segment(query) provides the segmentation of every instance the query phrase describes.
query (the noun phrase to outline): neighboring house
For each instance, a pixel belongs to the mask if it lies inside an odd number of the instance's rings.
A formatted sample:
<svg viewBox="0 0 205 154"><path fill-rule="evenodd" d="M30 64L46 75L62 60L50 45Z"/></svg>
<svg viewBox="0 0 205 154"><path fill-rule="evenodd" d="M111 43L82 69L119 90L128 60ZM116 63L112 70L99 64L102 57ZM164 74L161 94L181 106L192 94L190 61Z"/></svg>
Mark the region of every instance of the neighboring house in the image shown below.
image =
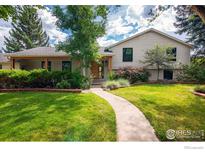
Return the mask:
<svg viewBox="0 0 205 154"><path fill-rule="evenodd" d="M171 36L157 30L151 28L135 35L131 37L117 43L105 48L101 48L99 52L102 56L102 65L98 65L97 63L92 63L91 68L91 72L92 76L96 79L107 78L108 72L119 69L120 68L129 66L137 68L141 68L145 66L139 61L142 61L147 50L152 48L156 45L166 46L173 47L173 55L176 57L174 61L174 68L167 70L160 70L160 79L176 79L176 74L179 69L181 64L190 64L190 51L192 47L191 45ZM6 63L2 63L2 69L9 69L5 65L9 63L10 68L17 69L22 69L29 70L39 68L44 68L50 70L68 70L72 71L81 66L78 61L72 60L71 56L64 52L56 52L55 48L49 47L39 47L14 53L4 54L8 58ZM151 73L150 80L156 80L157 72L156 68L150 66L147 70Z"/></svg>

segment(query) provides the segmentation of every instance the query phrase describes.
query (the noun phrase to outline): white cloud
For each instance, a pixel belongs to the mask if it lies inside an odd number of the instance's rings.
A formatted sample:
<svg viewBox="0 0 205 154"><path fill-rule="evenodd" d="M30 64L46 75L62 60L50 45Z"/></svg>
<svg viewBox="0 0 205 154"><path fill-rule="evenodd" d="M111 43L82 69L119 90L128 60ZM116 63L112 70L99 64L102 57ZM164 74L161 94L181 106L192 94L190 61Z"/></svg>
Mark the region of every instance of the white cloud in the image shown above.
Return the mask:
<svg viewBox="0 0 205 154"><path fill-rule="evenodd" d="M105 37L100 37L102 38L98 38L97 40L101 47L102 46L103 47L108 46L117 42L116 40L112 39L108 39Z"/></svg>
<svg viewBox="0 0 205 154"><path fill-rule="evenodd" d="M2 47L6 46L4 44L4 39L5 41L4 36L8 36L9 34L9 30L10 30L12 26L11 27L11 23L9 20L8 22L1 19L0 20L0 53L2 48Z"/></svg>
<svg viewBox="0 0 205 154"><path fill-rule="evenodd" d="M67 35L66 33L61 32L55 24L57 20L58 19L54 16L52 14L49 10L50 9L39 9L38 12L39 17L41 18L44 30L46 31L50 38L50 41L54 44L50 44L52 45L65 40Z"/></svg>
<svg viewBox="0 0 205 154"><path fill-rule="evenodd" d="M109 21L106 30L107 28L107 34L110 35L108 34L113 35L120 35L128 33L132 31L133 29L133 27L132 26L128 26L123 20L122 17L118 17L117 19L110 21Z"/></svg>

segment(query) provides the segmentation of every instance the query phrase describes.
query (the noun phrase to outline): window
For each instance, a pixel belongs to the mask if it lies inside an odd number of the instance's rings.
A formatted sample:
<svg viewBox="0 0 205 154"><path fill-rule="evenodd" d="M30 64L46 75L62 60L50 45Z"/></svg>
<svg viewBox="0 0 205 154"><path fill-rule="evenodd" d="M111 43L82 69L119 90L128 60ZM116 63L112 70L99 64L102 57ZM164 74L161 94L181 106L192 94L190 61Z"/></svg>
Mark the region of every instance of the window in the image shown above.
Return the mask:
<svg viewBox="0 0 205 154"><path fill-rule="evenodd" d="M105 49L104 52L108 52L111 53L113 52L109 49Z"/></svg>
<svg viewBox="0 0 205 154"><path fill-rule="evenodd" d="M51 61L48 61L48 71L51 71Z"/></svg>
<svg viewBox="0 0 205 154"><path fill-rule="evenodd" d="M71 73L71 61L62 61L62 71L70 71Z"/></svg>
<svg viewBox="0 0 205 154"><path fill-rule="evenodd" d="M44 69L45 69L45 61L42 61L41 64L41 68Z"/></svg>
<svg viewBox="0 0 205 154"><path fill-rule="evenodd" d="M172 80L173 78L173 71L171 70L164 70L164 80Z"/></svg>
<svg viewBox="0 0 205 154"><path fill-rule="evenodd" d="M177 49L176 47L175 47L171 49L168 53L172 55L173 57L172 61L176 61Z"/></svg>
<svg viewBox="0 0 205 154"><path fill-rule="evenodd" d="M132 62L133 60L133 48L123 48L123 62Z"/></svg>
<svg viewBox="0 0 205 154"><path fill-rule="evenodd" d="M0 64L0 69L2 69L2 64Z"/></svg>
<svg viewBox="0 0 205 154"><path fill-rule="evenodd" d="M42 61L41 63L41 67L42 69L46 69L45 65L45 61ZM51 61L48 61L48 71L51 71Z"/></svg>

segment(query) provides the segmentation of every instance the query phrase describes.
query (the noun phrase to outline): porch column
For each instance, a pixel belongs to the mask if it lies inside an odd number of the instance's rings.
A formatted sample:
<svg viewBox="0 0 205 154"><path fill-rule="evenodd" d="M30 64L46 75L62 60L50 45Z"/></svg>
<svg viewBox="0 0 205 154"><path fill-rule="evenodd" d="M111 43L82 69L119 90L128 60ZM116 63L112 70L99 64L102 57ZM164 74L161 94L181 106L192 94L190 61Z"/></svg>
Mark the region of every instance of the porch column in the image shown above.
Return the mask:
<svg viewBox="0 0 205 154"><path fill-rule="evenodd" d="M108 57L108 72L110 73L112 70L112 57Z"/></svg>
<svg viewBox="0 0 205 154"><path fill-rule="evenodd" d="M11 65L11 69L15 69L15 60L16 59L12 58L10 60Z"/></svg>
<svg viewBox="0 0 205 154"><path fill-rule="evenodd" d="M45 61L45 69L48 70L48 58L46 58Z"/></svg>

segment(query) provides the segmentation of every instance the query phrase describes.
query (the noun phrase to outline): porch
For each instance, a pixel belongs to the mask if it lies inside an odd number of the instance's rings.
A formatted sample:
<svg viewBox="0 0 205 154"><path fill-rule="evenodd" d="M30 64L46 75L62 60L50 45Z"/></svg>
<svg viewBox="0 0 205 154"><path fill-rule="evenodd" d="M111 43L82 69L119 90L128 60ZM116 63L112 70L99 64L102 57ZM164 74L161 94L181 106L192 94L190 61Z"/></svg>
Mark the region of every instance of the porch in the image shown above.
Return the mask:
<svg viewBox="0 0 205 154"><path fill-rule="evenodd" d="M58 71L67 70L71 71L75 69L78 65L79 64L75 61L72 61L68 56L66 57L10 57L10 69L18 69L27 70L40 69L40 68L49 70L50 71Z"/></svg>
<svg viewBox="0 0 205 154"><path fill-rule="evenodd" d="M91 64L91 76L94 82L92 83L97 83L101 81L105 81L108 77L109 74L112 70L112 56L106 56L102 57L102 58L100 63L94 62Z"/></svg>

